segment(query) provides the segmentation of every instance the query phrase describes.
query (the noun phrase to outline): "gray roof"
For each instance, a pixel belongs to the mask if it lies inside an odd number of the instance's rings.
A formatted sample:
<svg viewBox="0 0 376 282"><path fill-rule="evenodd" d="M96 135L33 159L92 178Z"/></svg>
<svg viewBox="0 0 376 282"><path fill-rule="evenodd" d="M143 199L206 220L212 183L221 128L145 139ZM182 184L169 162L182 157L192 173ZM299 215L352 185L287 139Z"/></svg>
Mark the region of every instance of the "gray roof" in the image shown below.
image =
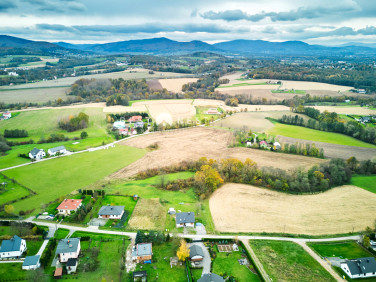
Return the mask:
<svg viewBox="0 0 376 282"><path fill-rule="evenodd" d="M204 255L203 251L201 247L197 245L191 245L189 249L190 249L190 252L189 257L191 258L195 256L199 256L204 257Z"/></svg>
<svg viewBox="0 0 376 282"><path fill-rule="evenodd" d="M376 272L376 262L374 257L367 257L365 258L361 258L353 260L348 260L345 262L347 265L350 271L351 275L363 275L363 274Z"/></svg>
<svg viewBox="0 0 376 282"><path fill-rule="evenodd" d="M37 265L38 261L39 263L40 257L39 255L34 255L36 256L27 256L24 261L22 266L30 266Z"/></svg>
<svg viewBox="0 0 376 282"><path fill-rule="evenodd" d="M32 156L35 156L42 150L35 148L31 150L30 153Z"/></svg>
<svg viewBox="0 0 376 282"><path fill-rule="evenodd" d="M194 212L183 212L181 213L176 213L176 222L177 224L190 223L194 223L195 221L195 217Z"/></svg>
<svg viewBox="0 0 376 282"><path fill-rule="evenodd" d="M48 150L54 153L59 151L67 149L64 147L66 146L59 146L57 147L51 148Z"/></svg>
<svg viewBox="0 0 376 282"><path fill-rule="evenodd" d="M98 214L101 215L121 215L124 210L124 206L102 206Z"/></svg>
<svg viewBox="0 0 376 282"><path fill-rule="evenodd" d="M57 254L64 253L75 252L77 251L80 240L79 238L71 238L69 239L64 239L60 240L57 246L56 253Z"/></svg>
<svg viewBox="0 0 376 282"><path fill-rule="evenodd" d="M139 256L145 256L152 255L152 243L140 243L142 244L137 244L135 249L132 253L133 258L134 257Z"/></svg>
<svg viewBox="0 0 376 282"><path fill-rule="evenodd" d="M20 248L22 239L16 235L15 235L9 240L3 240L1 246L0 251L3 252L7 252L20 251Z"/></svg>
<svg viewBox="0 0 376 282"><path fill-rule="evenodd" d="M66 265L69 266L76 266L77 264L77 259L75 258L69 258Z"/></svg>
<svg viewBox="0 0 376 282"><path fill-rule="evenodd" d="M225 281L222 277L218 275L213 273L208 273L210 274L204 274L201 278L196 281L198 282L223 282Z"/></svg>

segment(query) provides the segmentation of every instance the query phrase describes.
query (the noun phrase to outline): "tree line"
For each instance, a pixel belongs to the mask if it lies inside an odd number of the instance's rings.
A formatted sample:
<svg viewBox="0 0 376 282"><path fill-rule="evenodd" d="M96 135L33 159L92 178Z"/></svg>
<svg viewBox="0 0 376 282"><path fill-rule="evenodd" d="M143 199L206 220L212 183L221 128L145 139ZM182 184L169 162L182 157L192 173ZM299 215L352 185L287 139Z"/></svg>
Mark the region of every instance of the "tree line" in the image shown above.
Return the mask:
<svg viewBox="0 0 376 282"><path fill-rule="evenodd" d="M22 129L5 129L4 132L4 137L7 138L15 138L28 137L28 132L26 130Z"/></svg>

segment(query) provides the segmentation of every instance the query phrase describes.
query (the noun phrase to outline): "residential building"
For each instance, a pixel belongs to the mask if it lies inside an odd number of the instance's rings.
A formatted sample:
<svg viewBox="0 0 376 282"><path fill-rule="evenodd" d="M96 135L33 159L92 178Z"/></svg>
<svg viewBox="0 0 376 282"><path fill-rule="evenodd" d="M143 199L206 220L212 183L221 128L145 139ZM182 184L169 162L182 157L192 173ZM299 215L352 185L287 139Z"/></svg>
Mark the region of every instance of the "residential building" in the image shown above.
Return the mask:
<svg viewBox="0 0 376 282"><path fill-rule="evenodd" d="M64 215L70 215L72 211L77 211L77 209L81 207L82 203L82 199L64 199L64 201L55 209L57 209L59 214Z"/></svg>
<svg viewBox="0 0 376 282"><path fill-rule="evenodd" d="M183 212L181 213L176 213L176 226L177 228L182 227L194 227L195 220L195 216L194 212Z"/></svg>
<svg viewBox="0 0 376 282"><path fill-rule="evenodd" d="M352 279L359 278L363 278L376 277L376 261L374 257L367 257L363 258L360 258L351 260L347 260L340 265L342 270Z"/></svg>
<svg viewBox="0 0 376 282"><path fill-rule="evenodd" d="M39 149L36 148L32 149L29 153L29 158L33 160L37 160L44 159L42 158L46 156L46 155L45 151L43 149Z"/></svg>
<svg viewBox="0 0 376 282"><path fill-rule="evenodd" d="M34 270L40 267L40 256L38 255L34 255L36 256L27 256L24 261L22 265L22 269L25 270Z"/></svg>
<svg viewBox="0 0 376 282"><path fill-rule="evenodd" d="M72 258L77 259L79 255L80 251L80 239L78 238L71 238L69 239L64 239L60 240L57 246L56 251L56 255L58 255L58 258L60 262L66 262L70 259Z"/></svg>
<svg viewBox="0 0 376 282"><path fill-rule="evenodd" d="M122 128L120 129L119 130L119 135L123 135L124 136L128 135L128 128Z"/></svg>
<svg viewBox="0 0 376 282"><path fill-rule="evenodd" d="M202 275L200 279L197 280L197 282L224 282L225 280L220 276L216 274L212 273L210 273Z"/></svg>
<svg viewBox="0 0 376 282"><path fill-rule="evenodd" d="M15 235L9 240L3 240L0 249L0 257L1 259L6 258L14 258L21 257L25 250L27 249L25 240L16 235Z"/></svg>
<svg viewBox="0 0 376 282"><path fill-rule="evenodd" d="M125 121L116 121L115 123L114 121L113 128L118 129L122 129L126 128L126 126Z"/></svg>
<svg viewBox="0 0 376 282"><path fill-rule="evenodd" d="M142 121L142 116L133 116L127 120L129 121L127 122L131 122Z"/></svg>
<svg viewBox="0 0 376 282"><path fill-rule="evenodd" d="M134 272L133 273L133 281L136 282L134 281L146 282L147 280L147 272L145 271L136 271Z"/></svg>
<svg viewBox="0 0 376 282"><path fill-rule="evenodd" d="M55 148L48 149L48 154L51 156L55 156L57 154L62 154L66 153L67 150L66 150L65 146L59 146L57 147L53 147Z"/></svg>
<svg viewBox="0 0 376 282"><path fill-rule="evenodd" d="M3 113L3 118L4 120L9 119L10 119L12 115L11 116L11 112L7 111Z"/></svg>
<svg viewBox="0 0 376 282"><path fill-rule="evenodd" d="M134 128L143 128L144 124L144 122L142 121L138 121L134 123Z"/></svg>
<svg viewBox="0 0 376 282"><path fill-rule="evenodd" d="M133 247L132 254L132 260L137 262L137 263L149 260L153 259L152 258L152 243L140 243Z"/></svg>
<svg viewBox="0 0 376 282"><path fill-rule="evenodd" d="M77 258L69 258L66 265L67 273L68 274L75 273L77 269L78 262Z"/></svg>
<svg viewBox="0 0 376 282"><path fill-rule="evenodd" d="M102 206L98 214L99 219L100 218L111 219L121 219L124 213L124 206L111 206L107 205L109 206Z"/></svg>
<svg viewBox="0 0 376 282"><path fill-rule="evenodd" d="M202 261L204 257L204 253L201 247L197 245L191 245L189 248L190 252L189 257L190 261L196 264L198 264Z"/></svg>

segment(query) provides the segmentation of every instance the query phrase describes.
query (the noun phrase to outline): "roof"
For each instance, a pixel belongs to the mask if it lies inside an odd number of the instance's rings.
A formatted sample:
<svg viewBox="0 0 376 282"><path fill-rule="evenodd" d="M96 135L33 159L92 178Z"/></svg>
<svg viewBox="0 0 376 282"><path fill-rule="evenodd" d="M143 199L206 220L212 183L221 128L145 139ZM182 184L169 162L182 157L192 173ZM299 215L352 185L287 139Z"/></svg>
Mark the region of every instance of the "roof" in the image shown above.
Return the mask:
<svg viewBox="0 0 376 282"><path fill-rule="evenodd" d="M152 243L141 243L136 245L136 249L132 252L132 256L143 256L152 255Z"/></svg>
<svg viewBox="0 0 376 282"><path fill-rule="evenodd" d="M76 210L78 208L82 201L82 199L66 199L55 209L62 210Z"/></svg>
<svg viewBox="0 0 376 282"><path fill-rule="evenodd" d="M78 238L72 238L68 239L64 239L60 240L57 246L56 253L57 254L73 252L77 252L80 239Z"/></svg>
<svg viewBox="0 0 376 282"><path fill-rule="evenodd" d="M352 260L347 260L345 263L348 267L350 271L351 275L363 275L363 274L376 272L376 261L374 257L366 257L364 258L360 258Z"/></svg>
<svg viewBox="0 0 376 282"><path fill-rule="evenodd" d="M137 271L133 272L133 277L147 277L147 272L145 271Z"/></svg>
<svg viewBox="0 0 376 282"><path fill-rule="evenodd" d="M30 153L32 156L35 156L42 150L35 148L31 150Z"/></svg>
<svg viewBox="0 0 376 282"><path fill-rule="evenodd" d="M3 252L7 252L20 251L21 243L22 239L16 235L15 235L9 240L3 240L1 246L0 251Z"/></svg>
<svg viewBox="0 0 376 282"><path fill-rule="evenodd" d="M64 147L66 146L57 146L59 147L55 147L48 150L54 153L59 151L67 149Z"/></svg>
<svg viewBox="0 0 376 282"><path fill-rule="evenodd" d="M128 121L131 122L138 120L142 120L142 116L132 116L131 119L130 117Z"/></svg>
<svg viewBox="0 0 376 282"><path fill-rule="evenodd" d="M76 266L77 264L77 258L69 258L66 265L69 266Z"/></svg>
<svg viewBox="0 0 376 282"><path fill-rule="evenodd" d="M260 142L260 145L263 144L267 145L268 143L267 142L263 140L263 141Z"/></svg>
<svg viewBox="0 0 376 282"><path fill-rule="evenodd" d="M177 224L190 223L194 223L195 221L195 217L194 212L183 212L181 213L177 213L176 216L176 222Z"/></svg>
<svg viewBox="0 0 376 282"><path fill-rule="evenodd" d="M98 214L101 215L120 215L122 214L124 210L124 206L102 206Z"/></svg>
<svg viewBox="0 0 376 282"><path fill-rule="evenodd" d="M24 261L22 266L30 266L37 265L40 259L40 256L38 255L34 255L36 256L27 256Z"/></svg>
<svg viewBox="0 0 376 282"><path fill-rule="evenodd" d="M54 275L55 276L62 276L62 270L64 269L60 268L56 268Z"/></svg>
<svg viewBox="0 0 376 282"><path fill-rule="evenodd" d="M189 249L190 249L190 252L189 257L191 258L195 256L199 256L204 257L204 255L203 251L201 247L197 245L191 245Z"/></svg>
<svg viewBox="0 0 376 282"><path fill-rule="evenodd" d="M223 282L225 281L222 277L218 275L213 273L208 273L210 274L204 274L201 278L196 281L198 282Z"/></svg>

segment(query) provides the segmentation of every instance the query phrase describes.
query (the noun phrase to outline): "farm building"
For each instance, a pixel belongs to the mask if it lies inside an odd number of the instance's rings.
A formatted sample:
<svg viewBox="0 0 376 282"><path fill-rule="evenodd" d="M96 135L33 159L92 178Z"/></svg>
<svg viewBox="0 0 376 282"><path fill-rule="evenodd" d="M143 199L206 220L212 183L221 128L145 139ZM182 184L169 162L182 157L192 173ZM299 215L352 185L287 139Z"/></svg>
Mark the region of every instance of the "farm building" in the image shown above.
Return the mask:
<svg viewBox="0 0 376 282"><path fill-rule="evenodd" d="M59 146L57 147L53 147L55 148L48 149L48 154L51 156L55 156L57 154L62 154L66 153L67 150L66 150L65 146Z"/></svg>
<svg viewBox="0 0 376 282"><path fill-rule="evenodd" d="M194 212L183 212L181 213L176 213L176 226L177 228L182 227L194 227L195 220L195 216Z"/></svg>
<svg viewBox="0 0 376 282"><path fill-rule="evenodd" d="M43 149L39 149L35 148L29 152L29 158L33 160L39 160L46 156L46 154L44 150Z"/></svg>
<svg viewBox="0 0 376 282"><path fill-rule="evenodd" d="M152 243L140 243L142 244L137 244L137 245L133 247L132 254L132 260L137 262L137 263L149 260L153 259L152 258Z"/></svg>
<svg viewBox="0 0 376 282"><path fill-rule="evenodd" d="M26 247L26 241L15 234L10 240L3 240L0 249L0 258L16 258L22 256L22 255L27 248Z"/></svg>
<svg viewBox="0 0 376 282"><path fill-rule="evenodd" d="M59 214L64 215L70 215L72 211L76 211L82 204L82 199L64 199L64 201L55 209L57 209Z"/></svg>
<svg viewBox="0 0 376 282"><path fill-rule="evenodd" d="M111 219L120 219L124 213L124 206L102 206L98 214L99 219L100 218Z"/></svg>
<svg viewBox="0 0 376 282"><path fill-rule="evenodd" d="M133 122L142 121L142 116L133 116L129 118L128 121L129 122Z"/></svg>
<svg viewBox="0 0 376 282"><path fill-rule="evenodd" d="M362 94L366 94L366 90L364 89L359 89L358 88L357 93Z"/></svg>
<svg viewBox="0 0 376 282"><path fill-rule="evenodd" d="M40 256L38 255L34 255L36 256L27 256L24 261L22 265L22 269L25 270L34 270L40 267Z"/></svg>
<svg viewBox="0 0 376 282"><path fill-rule="evenodd" d="M204 274L201 278L196 281L198 282L224 282L225 280L220 276L216 274L212 273L207 273L209 274Z"/></svg>
<svg viewBox="0 0 376 282"><path fill-rule="evenodd" d="M77 259L79 255L80 251L80 239L78 238L72 238L68 239L64 239L60 240L57 246L56 251L56 255L57 255L60 262L67 262L68 260L72 258Z"/></svg>
<svg viewBox="0 0 376 282"><path fill-rule="evenodd" d="M189 248L190 252L189 254L189 258L193 263L197 264L203 260L204 258L204 253L201 247L197 245L191 245Z"/></svg>
<svg viewBox="0 0 376 282"><path fill-rule="evenodd" d="M341 264L341 269L352 279L357 278L361 278L376 277L376 261L374 257L368 257L364 258L360 258L352 260L346 260L346 262L342 263Z"/></svg>
<svg viewBox="0 0 376 282"><path fill-rule="evenodd" d="M207 112L206 113L206 114L213 115L217 115L222 114L216 109L218 108L209 108Z"/></svg>

